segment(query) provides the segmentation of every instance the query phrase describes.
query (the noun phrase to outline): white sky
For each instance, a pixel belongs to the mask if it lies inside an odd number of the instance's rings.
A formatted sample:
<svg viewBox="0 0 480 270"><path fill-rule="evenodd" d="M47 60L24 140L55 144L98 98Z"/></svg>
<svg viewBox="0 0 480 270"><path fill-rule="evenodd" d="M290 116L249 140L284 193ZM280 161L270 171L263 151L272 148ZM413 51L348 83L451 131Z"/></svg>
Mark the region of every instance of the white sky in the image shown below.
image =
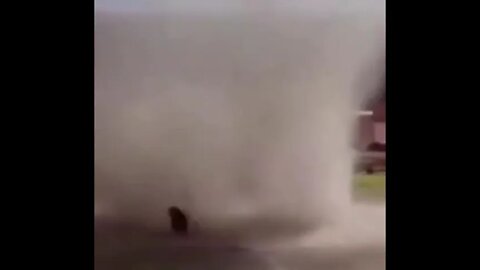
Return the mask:
<svg viewBox="0 0 480 270"><path fill-rule="evenodd" d="M157 0L95 0L96 10L100 11L121 12L164 12L173 13L177 12L184 13L207 13L226 14L238 12L255 7L260 8L269 6L268 10L274 10L278 12L295 12L317 14L328 14L340 12L366 13L373 12L377 13L380 12L384 13L385 7L385 0L255 0Z"/></svg>

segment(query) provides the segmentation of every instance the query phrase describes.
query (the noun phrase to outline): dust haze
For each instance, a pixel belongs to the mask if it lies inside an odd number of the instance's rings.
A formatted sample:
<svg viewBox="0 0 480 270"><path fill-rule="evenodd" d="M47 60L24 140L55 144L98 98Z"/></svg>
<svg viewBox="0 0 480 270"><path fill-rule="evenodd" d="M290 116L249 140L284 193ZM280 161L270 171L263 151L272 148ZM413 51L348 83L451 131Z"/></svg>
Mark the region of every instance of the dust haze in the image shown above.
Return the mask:
<svg viewBox="0 0 480 270"><path fill-rule="evenodd" d="M291 246L307 235L350 230L346 228L356 214L351 190L354 156L351 146L355 127L355 112L373 96L384 76L385 19L384 2L379 0L293 1L212 1L129 1L97 0L95 19L95 201L96 221L108 219L148 229L161 235L169 231L168 207L175 206L185 209L195 225L192 229L192 238L248 248L273 243ZM343 242L350 241L349 233L340 233ZM325 237L318 237L318 247L328 242Z"/></svg>

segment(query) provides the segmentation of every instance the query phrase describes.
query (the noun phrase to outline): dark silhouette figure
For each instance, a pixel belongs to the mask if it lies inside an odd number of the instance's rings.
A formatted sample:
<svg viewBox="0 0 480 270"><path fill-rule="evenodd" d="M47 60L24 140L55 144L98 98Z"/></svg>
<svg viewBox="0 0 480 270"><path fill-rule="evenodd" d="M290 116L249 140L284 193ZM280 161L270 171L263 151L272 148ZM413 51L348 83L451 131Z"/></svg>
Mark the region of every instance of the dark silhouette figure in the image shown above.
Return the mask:
<svg viewBox="0 0 480 270"><path fill-rule="evenodd" d="M168 213L170 217L171 224L171 228L173 232L180 235L184 235L188 233L188 221L187 216L177 207L173 206L168 209Z"/></svg>

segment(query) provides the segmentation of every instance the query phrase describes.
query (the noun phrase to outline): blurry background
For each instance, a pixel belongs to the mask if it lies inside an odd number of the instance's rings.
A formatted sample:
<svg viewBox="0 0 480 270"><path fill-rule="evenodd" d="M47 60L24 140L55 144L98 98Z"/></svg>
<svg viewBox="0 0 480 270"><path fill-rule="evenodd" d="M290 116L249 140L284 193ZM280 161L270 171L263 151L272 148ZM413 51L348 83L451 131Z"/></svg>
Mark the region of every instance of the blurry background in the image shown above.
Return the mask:
<svg viewBox="0 0 480 270"><path fill-rule="evenodd" d="M355 148L357 152L357 158L356 176L354 180L354 198L361 200L371 199L378 200L384 200L385 198L386 142L386 119L385 108L386 104L385 93L380 98L376 99L368 105L366 109L358 113L358 131L357 140L355 143Z"/></svg>

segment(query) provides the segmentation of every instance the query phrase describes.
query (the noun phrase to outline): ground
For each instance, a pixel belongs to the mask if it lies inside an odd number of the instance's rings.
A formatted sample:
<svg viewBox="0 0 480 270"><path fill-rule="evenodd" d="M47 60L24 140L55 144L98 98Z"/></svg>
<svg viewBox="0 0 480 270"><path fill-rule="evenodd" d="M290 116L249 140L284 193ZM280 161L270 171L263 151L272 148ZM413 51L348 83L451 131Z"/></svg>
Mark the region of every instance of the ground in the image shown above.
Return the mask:
<svg viewBox="0 0 480 270"><path fill-rule="evenodd" d="M385 270L385 174L379 174L375 175L358 175L354 181L354 193L357 201L354 205L352 219L345 228L335 230L313 233L296 243L280 247L266 248L248 248L208 245L187 241L179 242L170 235L161 234L140 228L117 224L110 224L97 219L95 226L95 270L152 270L157 269L176 270L202 269L209 270L254 270L258 269L267 270L319 270Z"/></svg>
<svg viewBox="0 0 480 270"><path fill-rule="evenodd" d="M378 173L374 174L361 174L357 175L354 179L354 198L360 201L369 201L384 202L385 200L386 189L386 184L385 173Z"/></svg>

